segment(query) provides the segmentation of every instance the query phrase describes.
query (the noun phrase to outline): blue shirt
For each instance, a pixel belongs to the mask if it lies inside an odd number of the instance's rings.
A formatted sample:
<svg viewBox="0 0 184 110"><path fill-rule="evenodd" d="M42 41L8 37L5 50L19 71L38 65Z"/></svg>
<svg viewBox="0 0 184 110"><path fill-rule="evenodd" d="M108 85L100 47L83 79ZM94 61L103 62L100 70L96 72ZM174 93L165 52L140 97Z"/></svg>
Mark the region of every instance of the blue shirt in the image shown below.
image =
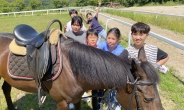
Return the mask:
<svg viewBox="0 0 184 110"><path fill-rule="evenodd" d="M87 23L88 24L92 23L91 24L91 28L95 30L99 33L103 30L103 27L99 24L98 19L96 16L91 19L93 20L88 20Z"/></svg>
<svg viewBox="0 0 184 110"><path fill-rule="evenodd" d="M110 51L109 47L106 41L102 41L104 42L100 42L97 47L97 48L101 49L105 51L108 51L118 56L123 52L124 48L124 47L119 44L116 46L116 48L112 51Z"/></svg>

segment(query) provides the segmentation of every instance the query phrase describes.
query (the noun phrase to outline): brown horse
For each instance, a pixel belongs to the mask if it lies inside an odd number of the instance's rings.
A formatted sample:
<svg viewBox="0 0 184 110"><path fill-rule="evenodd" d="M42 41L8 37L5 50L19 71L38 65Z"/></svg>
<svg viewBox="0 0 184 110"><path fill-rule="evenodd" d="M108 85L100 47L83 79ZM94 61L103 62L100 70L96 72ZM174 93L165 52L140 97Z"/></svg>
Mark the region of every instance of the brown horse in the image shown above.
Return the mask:
<svg viewBox="0 0 184 110"><path fill-rule="evenodd" d="M53 98L57 105L58 110L68 110L68 103L75 103L75 110L81 110L80 103L81 97L84 91L91 90L111 89L114 88L118 91L117 96L118 101L122 106L123 108L133 110L141 109L144 110L163 110L162 106L156 86L159 80L159 77L153 66L146 61L143 47L139 53L140 65L137 65L133 60L132 64L127 58L121 58L110 53L88 46L81 44L77 42L72 39L66 39L60 35L59 43L60 43L62 59L62 68L61 73L58 78L53 81L48 81L43 82L51 97ZM8 75L7 67L8 55L10 51L8 46L14 37L14 35L9 33L0 33L0 75L4 80L2 87L7 102L8 110L15 110L14 106L11 99L10 92L12 86L16 88L24 91L33 93L37 93L37 87L35 81L33 80L14 79ZM136 98L133 98L135 94ZM134 82L136 83L129 83Z"/></svg>

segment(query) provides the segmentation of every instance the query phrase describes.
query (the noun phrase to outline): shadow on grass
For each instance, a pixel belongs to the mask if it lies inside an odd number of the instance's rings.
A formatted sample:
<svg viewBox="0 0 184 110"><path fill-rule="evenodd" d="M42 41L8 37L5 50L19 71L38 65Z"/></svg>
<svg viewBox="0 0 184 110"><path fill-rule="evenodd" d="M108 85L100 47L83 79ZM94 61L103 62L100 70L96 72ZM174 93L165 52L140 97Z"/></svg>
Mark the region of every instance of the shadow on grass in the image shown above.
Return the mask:
<svg viewBox="0 0 184 110"><path fill-rule="evenodd" d="M44 103L39 108L38 102L38 98L37 94L26 94L26 95L22 97L16 101L14 103L15 108L17 108L19 110L57 110L56 104L52 98L48 95L47 96L47 97ZM81 103L82 110L92 110L92 109L86 102L82 100Z"/></svg>
<svg viewBox="0 0 184 110"><path fill-rule="evenodd" d="M178 81L184 85L184 81L183 81L177 76L173 74L173 75Z"/></svg>

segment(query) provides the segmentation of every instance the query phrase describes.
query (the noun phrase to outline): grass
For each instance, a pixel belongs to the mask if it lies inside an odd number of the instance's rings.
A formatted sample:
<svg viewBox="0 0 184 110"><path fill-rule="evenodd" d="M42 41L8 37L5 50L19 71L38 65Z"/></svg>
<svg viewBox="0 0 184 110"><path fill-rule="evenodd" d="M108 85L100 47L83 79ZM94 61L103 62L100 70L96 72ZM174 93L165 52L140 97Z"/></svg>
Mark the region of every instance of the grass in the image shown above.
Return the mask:
<svg viewBox="0 0 184 110"><path fill-rule="evenodd" d="M184 82L180 80L177 76L174 75L174 71L175 72L173 68L170 68L170 70L169 74L165 75L166 74L160 74L161 79L160 88L162 92L161 91L161 95L163 95L166 99L171 100L176 104L176 108L175 109L179 110L183 110L184 108Z"/></svg>
<svg viewBox="0 0 184 110"><path fill-rule="evenodd" d="M49 22L54 19L59 19L63 24L64 26L70 19L70 18L68 14L51 14L53 15L37 14L39 15L30 16L26 16L20 15L16 17L12 16L0 16L0 24L1 22L0 28L0 32L8 32L12 33L15 26L19 24L24 24L22 23L28 24L33 27L39 32L41 32L45 30ZM164 74L160 74L161 79L160 88L160 95L165 96L163 97L167 99L165 100L171 100L177 106L173 109L176 110L184 110L184 82L182 81L177 77L172 74L175 72L173 68L170 68L170 72L166 75ZM38 110L36 109L43 110L54 110L56 109L56 105L52 99L48 96L45 103L39 109L37 95L23 92L14 88L12 89L11 95L15 106L19 108L19 110ZM0 110L6 110L7 108L5 99L2 91L0 88ZM88 104L84 102L82 102L82 110L91 110L91 104ZM127 42L125 41L127 40L122 40L121 44L125 46ZM127 13L127 16L133 17L132 13ZM3 81L3 79L0 80L0 85L2 85ZM59 27L56 23L55 27Z"/></svg>
<svg viewBox="0 0 184 110"><path fill-rule="evenodd" d="M136 12L135 14L135 12L131 12L116 10L106 10L102 11L110 14L115 15L122 17L129 18L135 21L143 22L149 24L150 24L161 27L165 29L168 29L174 31L174 32L184 34L184 26L183 28L184 22L184 18L179 18L175 17L165 16L160 15L158 16L151 14L140 13Z"/></svg>

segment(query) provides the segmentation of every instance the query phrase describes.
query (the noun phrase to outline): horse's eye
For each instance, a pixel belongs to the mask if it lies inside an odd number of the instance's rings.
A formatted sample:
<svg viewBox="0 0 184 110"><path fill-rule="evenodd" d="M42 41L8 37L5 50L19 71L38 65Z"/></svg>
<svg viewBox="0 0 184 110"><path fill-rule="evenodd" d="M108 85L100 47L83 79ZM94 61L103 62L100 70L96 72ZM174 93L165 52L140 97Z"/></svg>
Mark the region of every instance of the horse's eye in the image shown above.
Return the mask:
<svg viewBox="0 0 184 110"><path fill-rule="evenodd" d="M143 98L144 102L148 103L153 101L154 98L144 98L144 100Z"/></svg>

